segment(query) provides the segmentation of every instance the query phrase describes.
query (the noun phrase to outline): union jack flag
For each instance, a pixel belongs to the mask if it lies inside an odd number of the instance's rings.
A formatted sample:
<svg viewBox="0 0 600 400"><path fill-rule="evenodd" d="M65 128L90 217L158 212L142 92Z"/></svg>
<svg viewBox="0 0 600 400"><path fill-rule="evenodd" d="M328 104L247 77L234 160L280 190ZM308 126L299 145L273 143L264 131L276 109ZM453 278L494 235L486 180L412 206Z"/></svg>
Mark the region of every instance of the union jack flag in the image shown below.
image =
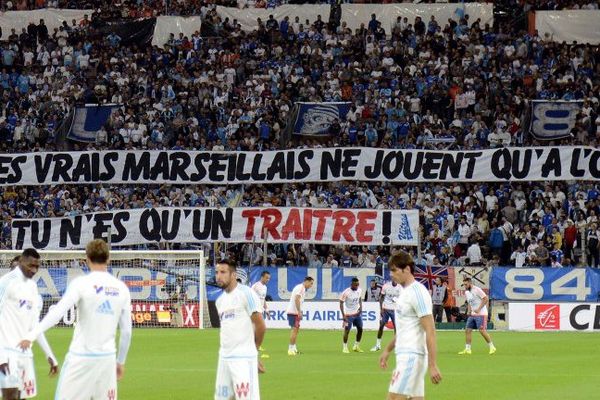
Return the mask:
<svg viewBox="0 0 600 400"><path fill-rule="evenodd" d="M429 289L433 287L435 279L438 277L442 278L442 280L447 280L452 283L454 283L454 269L446 266L419 266L415 265L415 279Z"/></svg>

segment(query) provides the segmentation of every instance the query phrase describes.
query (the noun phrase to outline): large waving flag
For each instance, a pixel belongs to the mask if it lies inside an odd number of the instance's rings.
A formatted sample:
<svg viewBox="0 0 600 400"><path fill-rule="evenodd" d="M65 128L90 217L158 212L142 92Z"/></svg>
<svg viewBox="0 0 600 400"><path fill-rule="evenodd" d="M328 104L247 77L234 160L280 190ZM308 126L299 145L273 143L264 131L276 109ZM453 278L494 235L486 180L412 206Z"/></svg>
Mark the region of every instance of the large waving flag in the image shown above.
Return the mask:
<svg viewBox="0 0 600 400"><path fill-rule="evenodd" d="M336 119L341 123L345 121L346 116L350 109L351 103L345 102L313 103L306 103L300 102L296 104L296 109L292 116L292 121L293 133L300 135L327 135L329 128Z"/></svg>
<svg viewBox="0 0 600 400"><path fill-rule="evenodd" d="M531 132L537 140L554 140L569 137L577 119L577 115L580 111L583 103L580 101L558 101L532 100Z"/></svg>
<svg viewBox="0 0 600 400"><path fill-rule="evenodd" d="M107 121L114 110L121 106L117 104L87 104L83 106L76 106L70 129L66 138L82 142L95 142L97 133Z"/></svg>

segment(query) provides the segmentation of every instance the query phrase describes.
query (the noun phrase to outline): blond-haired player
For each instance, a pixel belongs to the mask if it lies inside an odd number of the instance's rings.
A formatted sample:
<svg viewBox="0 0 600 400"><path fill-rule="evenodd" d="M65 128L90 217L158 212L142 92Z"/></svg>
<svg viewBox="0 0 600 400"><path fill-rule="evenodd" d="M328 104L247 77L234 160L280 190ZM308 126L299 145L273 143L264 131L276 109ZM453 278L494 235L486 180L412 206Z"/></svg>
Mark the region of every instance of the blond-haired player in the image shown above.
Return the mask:
<svg viewBox="0 0 600 400"><path fill-rule="evenodd" d="M36 328L26 335L20 346L26 349L42 333L57 324L62 317L71 307L76 306L78 311L78 319L68 353L60 375L55 398L59 400L84 399L117 399L117 379L123 378L125 361L129 349L132 331L130 291L127 286L108 272L110 252L107 243L99 238L90 242L86 248L87 264L91 273L76 278L69 284L65 293L60 301L45 317ZM119 351L117 355L115 339L118 327L120 331Z"/></svg>

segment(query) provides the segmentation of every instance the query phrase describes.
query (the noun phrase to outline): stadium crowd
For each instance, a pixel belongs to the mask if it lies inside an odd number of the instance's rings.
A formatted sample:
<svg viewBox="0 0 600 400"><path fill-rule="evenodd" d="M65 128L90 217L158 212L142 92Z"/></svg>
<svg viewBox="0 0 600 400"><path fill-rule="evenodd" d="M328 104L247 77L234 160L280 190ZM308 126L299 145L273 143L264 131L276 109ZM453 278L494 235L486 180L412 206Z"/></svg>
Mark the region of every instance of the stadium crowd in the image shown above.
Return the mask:
<svg viewBox="0 0 600 400"><path fill-rule="evenodd" d="M481 149L508 146L575 144L598 146L600 135L599 79L600 52L598 46L562 44L503 25L491 27L465 17L456 22L400 18L389 31L374 16L356 31L324 21L262 20L254 32L243 32L236 21L224 20L209 6L204 16L217 27L218 37L203 38L198 31L190 37L172 36L163 48L125 44L119 35L100 36L95 29L97 14L49 33L43 21L2 37L0 84L2 111L0 122L0 152L118 149L262 150L308 147L367 146L385 148ZM11 248L11 219L75 215L86 212L158 206L299 206L353 208L419 208L424 261L434 265L599 265L600 188L594 183L579 182L506 184L374 184L343 182L339 183L233 187L180 186L94 186L0 187L2 220L1 247ZM385 262L390 249L268 245L266 257L273 264L373 267ZM584 104L570 138L552 142L536 141L523 126L529 99L581 99ZM353 105L346 120L332 124L327 140L297 138L283 141L283 133L295 101L350 101ZM76 104L99 102L125 104L99 133L95 144L85 145L67 141L59 135L61 121ZM264 256L261 244L230 247L231 255L246 263L259 264Z"/></svg>
<svg viewBox="0 0 600 400"><path fill-rule="evenodd" d="M2 11L14 10L19 11L45 8L88 9L99 10L102 15L109 15L113 17L129 19L163 15L178 15L183 16L200 15L203 6L216 4L225 6L245 8L245 7L272 8L285 3L323 3L330 4L333 0L212 0L208 1L196 0L146 0L142 2L135 0L113 0L109 1L97 0L8 0L2 2ZM594 9L598 9L598 0L502 0L494 3L519 12L525 12L533 10ZM414 3L414 0L344 0L345 3ZM431 0L426 0L419 3L460 3L460 0L441 1Z"/></svg>

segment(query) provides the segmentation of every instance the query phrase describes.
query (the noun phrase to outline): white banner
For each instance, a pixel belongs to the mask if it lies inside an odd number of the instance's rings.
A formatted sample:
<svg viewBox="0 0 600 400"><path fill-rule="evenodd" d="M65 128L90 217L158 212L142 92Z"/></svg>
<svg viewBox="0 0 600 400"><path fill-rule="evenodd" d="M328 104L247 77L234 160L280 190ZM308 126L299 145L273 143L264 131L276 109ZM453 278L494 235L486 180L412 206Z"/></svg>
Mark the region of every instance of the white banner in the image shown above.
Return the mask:
<svg viewBox="0 0 600 400"><path fill-rule="evenodd" d="M469 14L470 24L480 18L482 27L486 24L493 25L493 3L468 3L463 5L459 4L417 4L403 3L401 4L342 4L342 21L347 22L348 27L354 30L358 28L363 24L366 26L371 19L371 14L375 14L378 21L380 21L387 34L389 34L398 17L407 17L410 24L414 24L415 17L420 16L426 26L433 15L442 28L447 24L448 19L459 20L461 15Z"/></svg>
<svg viewBox="0 0 600 400"><path fill-rule="evenodd" d="M330 5L323 4L297 5L285 4L272 9L254 8L237 9L229 7L217 6L217 12L224 21L227 16L231 22L236 18L243 31L252 31L256 30L258 26L257 19L260 18L265 24L271 14L279 23L288 15L291 25L294 21L297 15L300 19L300 23L304 25L305 32L309 30L309 26L306 26L305 22L308 18L311 24L316 21L319 14L324 23L327 23L329 19Z"/></svg>
<svg viewBox="0 0 600 400"><path fill-rule="evenodd" d="M493 24L493 3L469 3L464 5L456 4L342 4L342 21L347 23L348 27L353 30L359 28L362 23L366 26L371 18L371 14L375 13L387 33L391 33L391 28L396 21L397 17L407 17L410 23L414 23L415 17L420 16L426 25L433 15L443 28L449 18L458 20L461 15L468 14L471 22L481 18L481 25ZM240 9L217 6L217 12L222 18L229 17L230 20L237 19L244 31L254 31L257 27L257 19L261 18L264 24L272 14L278 22L288 16L291 24L298 16L303 25L308 19L312 25L319 14L325 23L329 21L330 5L293 5L287 4L271 9L262 9L252 8ZM309 29L305 25L305 30Z"/></svg>
<svg viewBox="0 0 600 400"><path fill-rule="evenodd" d="M193 17L163 16L157 17L151 44L158 47L163 48L168 41L171 33L173 33L176 39L179 38L179 34L182 33L191 40L191 36L197 31L199 32L201 28L201 18L197 16Z"/></svg>
<svg viewBox="0 0 600 400"><path fill-rule="evenodd" d="M563 42L572 43L576 41L580 44L589 44L596 45L600 44L600 10L563 10L559 11L535 11L535 27L543 39L547 33L552 41L561 43Z"/></svg>
<svg viewBox="0 0 600 400"><path fill-rule="evenodd" d="M110 231L112 247L164 242L179 243L196 243L217 242L240 243L263 242L264 234L270 243L294 243L364 245L417 245L419 220L418 210L368 210L348 209L274 208L155 208L125 210L87 214L64 218L12 219L12 248L19 249L32 247L38 249L82 249L90 241L96 238L107 238Z"/></svg>
<svg viewBox="0 0 600 400"><path fill-rule="evenodd" d="M52 152L7 154L0 155L0 186L71 184L121 183L140 184L205 184L222 185L233 184L353 181L434 182L478 182L600 180L600 149L589 147L549 147L509 148L469 151L398 150L368 148L338 148L304 149L258 152L145 151Z"/></svg>
<svg viewBox="0 0 600 400"><path fill-rule="evenodd" d="M47 27L49 36L52 36L55 28L59 28L65 21L71 27L73 18L79 23L86 13L90 20L93 10L48 9L38 9L26 11L8 11L0 14L0 25L5 39L10 35L11 29L15 29L17 34L21 33L22 28L27 28L30 22L34 22L38 26L41 18L44 22Z"/></svg>
<svg viewBox="0 0 600 400"><path fill-rule="evenodd" d="M321 301L315 302L307 301L302 305L303 318L300 322L301 329L338 330L343 330L343 320L338 301ZM267 302L268 315L265 321L268 329L289 329L286 310L289 302ZM366 330L375 330L379 329L380 313L379 303L374 302L363 302L363 310L362 314L363 322L363 328Z"/></svg>
<svg viewBox="0 0 600 400"><path fill-rule="evenodd" d="M534 331L587 331L600 332L600 303L509 303L508 314L509 330Z"/></svg>

